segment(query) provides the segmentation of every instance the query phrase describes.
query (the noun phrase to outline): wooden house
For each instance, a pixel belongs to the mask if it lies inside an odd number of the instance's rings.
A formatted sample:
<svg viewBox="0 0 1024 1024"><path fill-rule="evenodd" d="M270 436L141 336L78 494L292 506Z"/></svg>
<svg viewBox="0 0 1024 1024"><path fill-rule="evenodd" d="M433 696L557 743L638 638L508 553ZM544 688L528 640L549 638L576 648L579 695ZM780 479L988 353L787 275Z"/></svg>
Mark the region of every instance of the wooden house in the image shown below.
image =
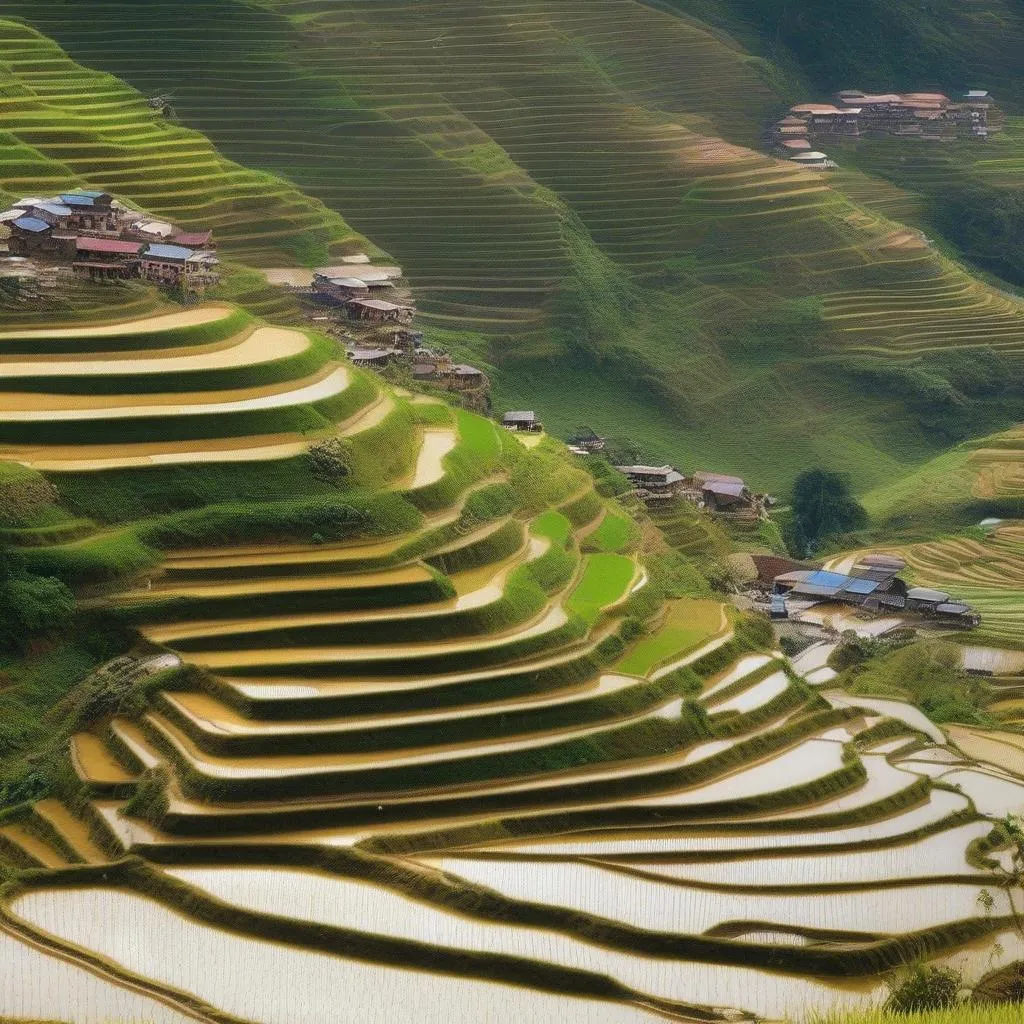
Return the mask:
<svg viewBox="0 0 1024 1024"><path fill-rule="evenodd" d="M60 202L72 210L69 226L80 232L102 235L119 235L122 229L123 210L117 206L109 193L97 191L79 190L62 194L59 198Z"/></svg>
<svg viewBox="0 0 1024 1024"><path fill-rule="evenodd" d="M540 432L543 428L542 424L538 419L534 411L517 410L505 413L502 419L502 425L507 429L518 432Z"/></svg>
<svg viewBox="0 0 1024 1024"><path fill-rule="evenodd" d="M321 272L315 272L313 280L313 291L315 296L321 300L343 305L355 299L366 299L370 297L369 289L366 283L359 278L344 276L329 276Z"/></svg>
<svg viewBox="0 0 1024 1024"><path fill-rule="evenodd" d="M218 259L212 252L195 252L188 248L171 244L151 243L141 252L140 263L142 276L148 280L167 287L179 287L184 290L201 292L219 282Z"/></svg>
<svg viewBox="0 0 1024 1024"><path fill-rule="evenodd" d="M199 251L186 258L184 272L184 286L187 291L203 292L208 288L216 286L220 282L219 265L219 260L213 251Z"/></svg>
<svg viewBox="0 0 1024 1024"><path fill-rule="evenodd" d="M16 256L45 256L55 259L73 259L75 252L75 235L56 227L43 218L35 216L35 210L9 222L10 236L8 242L9 253Z"/></svg>
<svg viewBox="0 0 1024 1024"><path fill-rule="evenodd" d="M645 499L657 501L671 499L679 494L685 482L684 476L672 466L622 465L614 467L624 474Z"/></svg>
<svg viewBox="0 0 1024 1024"><path fill-rule="evenodd" d="M404 307L381 299L359 298L345 303L350 319L376 323L398 322L411 315L411 311Z"/></svg>
<svg viewBox="0 0 1024 1024"><path fill-rule="evenodd" d="M393 348L370 348L354 347L346 350L346 355L354 366L376 369L382 369L401 354L400 350Z"/></svg>
<svg viewBox="0 0 1024 1024"><path fill-rule="evenodd" d="M138 276L140 270L139 259L143 243L107 238L85 237L81 236L76 239L76 256L72 267L76 273L95 280L112 279L123 279Z"/></svg>

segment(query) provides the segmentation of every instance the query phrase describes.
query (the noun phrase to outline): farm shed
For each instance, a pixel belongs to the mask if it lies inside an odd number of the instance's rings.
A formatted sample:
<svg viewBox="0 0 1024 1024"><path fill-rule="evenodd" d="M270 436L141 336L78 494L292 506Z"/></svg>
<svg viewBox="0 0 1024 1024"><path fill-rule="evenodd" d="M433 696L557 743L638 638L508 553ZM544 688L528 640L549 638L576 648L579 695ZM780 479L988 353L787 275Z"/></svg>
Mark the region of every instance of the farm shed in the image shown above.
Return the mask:
<svg viewBox="0 0 1024 1024"><path fill-rule="evenodd" d="M502 419L502 425L508 429L515 431L535 432L542 430L542 423L538 420L535 412L522 410L506 412Z"/></svg>

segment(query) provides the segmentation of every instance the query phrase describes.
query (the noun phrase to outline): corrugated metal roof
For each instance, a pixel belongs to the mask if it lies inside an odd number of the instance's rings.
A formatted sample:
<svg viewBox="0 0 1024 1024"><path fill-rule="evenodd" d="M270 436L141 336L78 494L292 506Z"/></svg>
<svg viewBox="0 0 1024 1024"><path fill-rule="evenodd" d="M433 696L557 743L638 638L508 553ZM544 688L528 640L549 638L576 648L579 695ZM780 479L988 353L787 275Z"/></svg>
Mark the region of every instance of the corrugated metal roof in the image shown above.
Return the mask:
<svg viewBox="0 0 1024 1024"><path fill-rule="evenodd" d="M212 230L200 232L184 233L176 235L173 239L174 243L187 247L198 248L209 244L212 238Z"/></svg>
<svg viewBox="0 0 1024 1024"><path fill-rule="evenodd" d="M34 233L40 233L50 229L51 225L44 221L33 217L21 217L12 223L20 229Z"/></svg>
<svg viewBox="0 0 1024 1024"><path fill-rule="evenodd" d="M852 578L850 582L843 587L844 592L861 595L867 595L872 593L879 588L879 581L859 578Z"/></svg>
<svg viewBox="0 0 1024 1024"><path fill-rule="evenodd" d="M851 578L845 574L837 573L822 569L813 571L806 579L806 582L816 585L831 586L842 586Z"/></svg>
<svg viewBox="0 0 1024 1024"><path fill-rule="evenodd" d="M115 239L80 237L76 241L76 249L82 251L134 254L139 253L143 243L122 241Z"/></svg>
<svg viewBox="0 0 1024 1024"><path fill-rule="evenodd" d="M329 278L324 278L331 284L340 287L367 289L366 283L360 279L348 277L333 277Z"/></svg>
<svg viewBox="0 0 1024 1024"><path fill-rule="evenodd" d="M921 587L916 587L908 590L907 596L908 600L920 601L927 603L943 603L949 601L950 596L948 593L929 588Z"/></svg>
<svg viewBox="0 0 1024 1024"><path fill-rule="evenodd" d="M70 193L68 194L63 194L59 197L66 205L75 206L94 207L96 196L89 195L82 193Z"/></svg>
<svg viewBox="0 0 1024 1024"><path fill-rule="evenodd" d="M48 201L36 204L34 208L46 211L55 216L68 216L72 215L74 211L68 206L62 203Z"/></svg>
<svg viewBox="0 0 1024 1024"><path fill-rule="evenodd" d="M193 254L193 250L179 246L167 244L149 244L143 255L149 257L160 259L180 260L183 261L189 259Z"/></svg>
<svg viewBox="0 0 1024 1024"><path fill-rule="evenodd" d="M734 497L741 497L747 489L745 484L741 482L735 482L713 480L704 484L702 490L711 492L713 494Z"/></svg>

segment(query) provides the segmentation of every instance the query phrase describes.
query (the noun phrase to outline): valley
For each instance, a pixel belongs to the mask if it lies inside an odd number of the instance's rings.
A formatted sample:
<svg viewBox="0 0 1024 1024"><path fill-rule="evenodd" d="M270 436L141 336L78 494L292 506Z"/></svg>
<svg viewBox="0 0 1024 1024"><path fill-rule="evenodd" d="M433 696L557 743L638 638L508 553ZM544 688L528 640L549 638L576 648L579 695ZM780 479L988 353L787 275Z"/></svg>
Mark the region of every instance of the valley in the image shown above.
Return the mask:
<svg viewBox="0 0 1024 1024"><path fill-rule="evenodd" d="M183 5L0 0L0 193L11 211L0 231L0 690L0 1024L309 1024L320 1021L486 1021L1010 1024L1024 951L1024 517L1021 513L1024 309L1003 261L941 227L947 192L984 188L999 204L1019 190L1020 97L1010 45L970 12L941 13L965 38L939 44L931 10L894 24L865 2L881 33L910 32L914 81L877 80L845 40L834 62L866 89L947 87L974 62L1007 109L1005 128L988 140L836 139L833 169L802 167L773 153L764 131L802 98L842 87L806 51L817 30L751 2L238 0ZM903 1014L917 984L936 1018ZM118 221L115 232L79 214L92 203ZM998 3L1006 38L1017 39L1017 13ZM817 506L800 496L809 473L822 482ZM880 43L876 75L895 75Z"/></svg>

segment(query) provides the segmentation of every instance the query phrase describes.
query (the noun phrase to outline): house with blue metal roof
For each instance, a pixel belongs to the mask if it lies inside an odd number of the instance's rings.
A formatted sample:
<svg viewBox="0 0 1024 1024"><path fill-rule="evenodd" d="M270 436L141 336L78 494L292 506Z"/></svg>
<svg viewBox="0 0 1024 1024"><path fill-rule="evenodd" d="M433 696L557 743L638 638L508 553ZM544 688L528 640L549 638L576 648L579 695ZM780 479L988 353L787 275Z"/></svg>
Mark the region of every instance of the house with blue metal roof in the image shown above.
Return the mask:
<svg viewBox="0 0 1024 1024"><path fill-rule="evenodd" d="M904 563L901 559L887 558L858 562L848 574L819 569L802 569L781 574L774 578L773 594L802 601L805 608L824 602L840 602L858 606L870 612L906 611L940 620L940 624L954 624L959 628L970 628L979 624L980 618L972 608L945 592L921 587L908 588L907 583L896 574Z"/></svg>
<svg viewBox="0 0 1024 1024"><path fill-rule="evenodd" d="M52 230L52 225L45 221L32 216L25 216L15 219L12 223L12 227L24 231L32 233L40 233Z"/></svg>
<svg viewBox="0 0 1024 1024"><path fill-rule="evenodd" d="M219 283L219 275L216 269L218 262L216 255L209 252L197 252L189 248L171 244L149 243L141 255L140 262L142 276L155 283L171 287L180 287L194 291L202 291Z"/></svg>
<svg viewBox="0 0 1024 1024"><path fill-rule="evenodd" d="M178 245L153 243L147 246L143 253L143 259L150 259L156 261L177 262L182 264L194 254L193 250Z"/></svg>
<svg viewBox="0 0 1024 1024"><path fill-rule="evenodd" d="M61 194L59 198L61 202L73 207L104 208L110 209L113 200L109 193L92 190L76 190L72 192Z"/></svg>

